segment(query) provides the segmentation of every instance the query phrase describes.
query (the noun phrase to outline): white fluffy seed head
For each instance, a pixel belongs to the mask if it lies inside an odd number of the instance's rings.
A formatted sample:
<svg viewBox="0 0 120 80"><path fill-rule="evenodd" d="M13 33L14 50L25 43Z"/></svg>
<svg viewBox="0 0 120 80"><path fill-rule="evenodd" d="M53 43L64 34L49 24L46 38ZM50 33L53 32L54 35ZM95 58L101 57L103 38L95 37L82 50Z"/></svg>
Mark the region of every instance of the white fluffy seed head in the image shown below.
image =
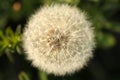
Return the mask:
<svg viewBox="0 0 120 80"><path fill-rule="evenodd" d="M82 11L77 9L76 7L72 7L68 5L62 4L64 5L60 5L56 4L58 5L46 6L37 11L30 19L27 25L23 35L23 40L24 48L26 52L28 59L32 61L33 66L37 67L37 68L42 70L48 73L51 73L57 75L62 75L74 73L74 72L83 68L92 56L92 52L95 46L94 37L94 33L92 27L91 28L91 23L87 20L86 15Z"/></svg>

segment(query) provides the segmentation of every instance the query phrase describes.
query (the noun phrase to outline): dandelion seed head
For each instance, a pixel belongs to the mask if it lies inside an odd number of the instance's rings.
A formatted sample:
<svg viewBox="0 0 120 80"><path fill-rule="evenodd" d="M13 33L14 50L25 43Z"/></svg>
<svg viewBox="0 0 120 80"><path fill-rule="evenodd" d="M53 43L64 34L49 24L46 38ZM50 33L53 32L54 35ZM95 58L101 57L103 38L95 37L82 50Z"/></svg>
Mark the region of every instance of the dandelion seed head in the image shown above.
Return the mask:
<svg viewBox="0 0 120 80"><path fill-rule="evenodd" d="M27 56L28 60L31 60L33 65L34 66L48 73L51 73L56 75L60 75L71 74L75 72L76 71L80 70L86 65L89 60L93 55L92 52L95 46L94 35L93 28L91 27L91 23L88 21L86 16L85 13L75 7L72 7L68 5L62 4L64 5L60 5L56 4L57 5L46 6L38 10L29 20L23 35L23 42L24 46L23 46Z"/></svg>

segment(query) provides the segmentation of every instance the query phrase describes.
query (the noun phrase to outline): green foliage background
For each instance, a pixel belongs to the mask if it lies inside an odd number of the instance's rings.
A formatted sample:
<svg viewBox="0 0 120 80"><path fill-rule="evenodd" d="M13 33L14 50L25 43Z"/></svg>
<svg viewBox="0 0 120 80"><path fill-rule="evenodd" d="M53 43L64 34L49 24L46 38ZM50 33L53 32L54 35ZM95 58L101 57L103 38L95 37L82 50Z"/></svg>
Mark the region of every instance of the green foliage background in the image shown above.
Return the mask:
<svg viewBox="0 0 120 80"><path fill-rule="evenodd" d="M120 0L0 0L0 80L120 80L120 62L119 64L120 56ZM27 61L22 47L22 43L21 39L23 30L28 19L38 8L43 6L45 5L49 5L52 3L57 3L61 4L66 3L73 6L76 6L84 11L88 14L89 18L93 24L93 27L95 27L96 43L97 48L95 49L94 53L94 57L90 62L87 67L86 66L83 70L79 71L72 75L60 76L62 77L51 75L52 74L47 74L31 66L31 62Z"/></svg>

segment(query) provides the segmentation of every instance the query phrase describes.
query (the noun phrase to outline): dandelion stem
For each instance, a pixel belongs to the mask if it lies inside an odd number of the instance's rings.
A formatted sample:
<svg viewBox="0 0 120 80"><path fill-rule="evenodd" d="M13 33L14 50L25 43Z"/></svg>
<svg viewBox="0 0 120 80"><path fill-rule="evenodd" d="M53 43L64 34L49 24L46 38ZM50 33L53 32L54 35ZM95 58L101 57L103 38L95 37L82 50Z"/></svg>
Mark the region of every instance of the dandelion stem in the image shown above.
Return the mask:
<svg viewBox="0 0 120 80"><path fill-rule="evenodd" d="M47 74L45 72L41 71L38 72L39 78L39 80L49 80L47 78Z"/></svg>

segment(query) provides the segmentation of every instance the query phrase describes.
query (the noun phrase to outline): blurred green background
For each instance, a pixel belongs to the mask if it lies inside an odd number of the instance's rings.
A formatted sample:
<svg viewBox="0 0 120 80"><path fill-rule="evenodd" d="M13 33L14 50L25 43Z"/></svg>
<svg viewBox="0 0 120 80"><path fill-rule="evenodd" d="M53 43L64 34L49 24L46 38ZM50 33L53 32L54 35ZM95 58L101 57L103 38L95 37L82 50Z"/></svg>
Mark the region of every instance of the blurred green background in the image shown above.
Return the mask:
<svg viewBox="0 0 120 80"><path fill-rule="evenodd" d="M120 29L120 0L0 0L0 80L120 80ZM85 68L80 71L79 71L72 75L67 75L63 77L56 76L42 72L35 68L31 66L31 62L27 60L22 47L22 43L21 38L23 30L28 19L38 8L43 6L45 5L49 5L52 3L59 3L61 4L66 3L73 6L76 6L84 11L88 14L89 18L93 24L93 27L95 27L96 43L96 48L94 51L94 57Z"/></svg>

